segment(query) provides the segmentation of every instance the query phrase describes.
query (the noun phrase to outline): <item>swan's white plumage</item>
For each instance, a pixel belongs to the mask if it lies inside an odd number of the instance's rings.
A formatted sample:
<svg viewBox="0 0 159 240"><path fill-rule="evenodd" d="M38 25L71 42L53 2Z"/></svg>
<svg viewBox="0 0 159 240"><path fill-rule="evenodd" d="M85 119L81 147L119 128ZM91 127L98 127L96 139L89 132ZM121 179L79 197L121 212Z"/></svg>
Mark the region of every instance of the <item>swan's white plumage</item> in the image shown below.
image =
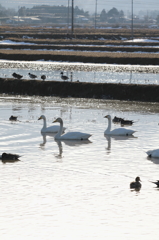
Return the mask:
<svg viewBox="0 0 159 240"><path fill-rule="evenodd" d="M56 125L48 127L47 128L46 117L43 115L41 115L38 120L43 119L43 126L41 130L42 133L57 133L59 131L60 127L61 126ZM64 126L62 131L65 131L66 127L65 129Z"/></svg>
<svg viewBox="0 0 159 240"><path fill-rule="evenodd" d="M134 131L129 129L123 128L118 128L111 131L111 116L109 115L107 115L104 117L108 119L108 126L104 133L104 134L108 135L121 136L129 136L133 134L134 133L136 132Z"/></svg>
<svg viewBox="0 0 159 240"><path fill-rule="evenodd" d="M88 140L88 139L91 135L91 134L79 132L69 132L67 133L62 135L63 121L61 118L57 118L54 122L59 122L60 124L60 128L59 132L55 135L55 140Z"/></svg>
<svg viewBox="0 0 159 240"><path fill-rule="evenodd" d="M159 158L159 149L153 149L155 150L150 150L146 152L149 157Z"/></svg>

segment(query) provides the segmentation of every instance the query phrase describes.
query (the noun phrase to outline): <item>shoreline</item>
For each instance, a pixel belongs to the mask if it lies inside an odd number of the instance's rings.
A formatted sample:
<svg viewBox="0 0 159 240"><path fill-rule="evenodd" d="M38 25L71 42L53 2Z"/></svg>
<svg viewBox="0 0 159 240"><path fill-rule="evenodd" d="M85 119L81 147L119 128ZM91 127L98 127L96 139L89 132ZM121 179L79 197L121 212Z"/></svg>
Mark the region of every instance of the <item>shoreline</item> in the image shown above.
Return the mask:
<svg viewBox="0 0 159 240"><path fill-rule="evenodd" d="M4 93L13 95L44 96L50 96L61 97L68 98L66 97L79 98L89 98L111 100L131 101L150 102L159 102L159 85L144 85L132 84L98 83L76 82L66 82L52 81L30 80L18 80L6 78L0 78L0 94Z"/></svg>

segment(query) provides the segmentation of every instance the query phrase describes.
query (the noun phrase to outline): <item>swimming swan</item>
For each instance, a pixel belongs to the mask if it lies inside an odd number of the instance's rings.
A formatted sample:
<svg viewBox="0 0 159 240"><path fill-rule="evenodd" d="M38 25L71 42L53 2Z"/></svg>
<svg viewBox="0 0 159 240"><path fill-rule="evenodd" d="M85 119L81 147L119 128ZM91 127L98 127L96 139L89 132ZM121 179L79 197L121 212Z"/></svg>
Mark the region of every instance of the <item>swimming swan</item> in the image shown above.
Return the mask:
<svg viewBox="0 0 159 240"><path fill-rule="evenodd" d="M91 135L87 133L77 132L69 132L65 134L61 135L62 134L63 124L63 120L61 118L57 118L54 122L53 120L53 123L58 122L60 123L60 128L58 132L55 136L55 140L88 140L88 139Z"/></svg>
<svg viewBox="0 0 159 240"><path fill-rule="evenodd" d="M104 134L109 135L124 136L128 136L132 135L135 131L124 128L118 128L111 131L111 116L109 115L107 115L103 118L108 118L108 127L105 131Z"/></svg>
<svg viewBox="0 0 159 240"><path fill-rule="evenodd" d="M48 127L47 128L46 117L43 115L41 115L38 120L44 119L43 120L43 126L41 130L41 133L57 133L59 131L60 127L61 126L56 125ZM66 128L63 128L62 132L64 132Z"/></svg>
<svg viewBox="0 0 159 240"><path fill-rule="evenodd" d="M155 150L150 150L146 152L149 158L150 157L155 158L159 158L159 149L153 149Z"/></svg>

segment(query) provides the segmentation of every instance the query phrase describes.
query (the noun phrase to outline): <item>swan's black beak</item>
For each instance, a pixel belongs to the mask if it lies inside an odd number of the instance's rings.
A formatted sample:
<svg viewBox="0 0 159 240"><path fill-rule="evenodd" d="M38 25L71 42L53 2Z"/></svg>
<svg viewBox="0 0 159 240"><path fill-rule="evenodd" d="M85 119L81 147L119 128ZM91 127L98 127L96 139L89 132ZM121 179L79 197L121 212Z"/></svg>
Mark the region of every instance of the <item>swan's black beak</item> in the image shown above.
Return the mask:
<svg viewBox="0 0 159 240"><path fill-rule="evenodd" d="M54 120L52 123L58 122L56 120L58 119Z"/></svg>
<svg viewBox="0 0 159 240"><path fill-rule="evenodd" d="M104 118L108 118L108 115L107 115L105 116L104 117Z"/></svg>
<svg viewBox="0 0 159 240"><path fill-rule="evenodd" d="M41 120L43 118L39 117L38 120Z"/></svg>

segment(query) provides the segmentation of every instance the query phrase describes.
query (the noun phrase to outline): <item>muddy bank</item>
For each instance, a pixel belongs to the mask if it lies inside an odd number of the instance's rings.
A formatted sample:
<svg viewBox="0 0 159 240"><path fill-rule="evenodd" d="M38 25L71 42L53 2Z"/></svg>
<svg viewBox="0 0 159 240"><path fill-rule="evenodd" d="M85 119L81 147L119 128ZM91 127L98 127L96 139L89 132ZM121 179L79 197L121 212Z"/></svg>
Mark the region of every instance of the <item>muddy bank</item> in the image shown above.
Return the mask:
<svg viewBox="0 0 159 240"><path fill-rule="evenodd" d="M23 50L0 50L0 57L1 59L19 61L35 61L39 60L52 61L75 62L90 63L97 63L118 64L122 64L143 65L158 65L159 61L159 57L157 54L141 53L126 53L104 52L106 53L100 52L83 52L79 51L71 52L59 51L61 52L55 51L49 51L51 52L46 51L30 50L31 51Z"/></svg>
<svg viewBox="0 0 159 240"><path fill-rule="evenodd" d="M85 98L108 99L138 101L159 102L159 86L155 85L148 85L126 84L121 84L99 83L91 83L69 82L47 81L46 82L42 81L34 80L22 80L6 79L0 78L0 93L28 95L51 96L68 97Z"/></svg>

